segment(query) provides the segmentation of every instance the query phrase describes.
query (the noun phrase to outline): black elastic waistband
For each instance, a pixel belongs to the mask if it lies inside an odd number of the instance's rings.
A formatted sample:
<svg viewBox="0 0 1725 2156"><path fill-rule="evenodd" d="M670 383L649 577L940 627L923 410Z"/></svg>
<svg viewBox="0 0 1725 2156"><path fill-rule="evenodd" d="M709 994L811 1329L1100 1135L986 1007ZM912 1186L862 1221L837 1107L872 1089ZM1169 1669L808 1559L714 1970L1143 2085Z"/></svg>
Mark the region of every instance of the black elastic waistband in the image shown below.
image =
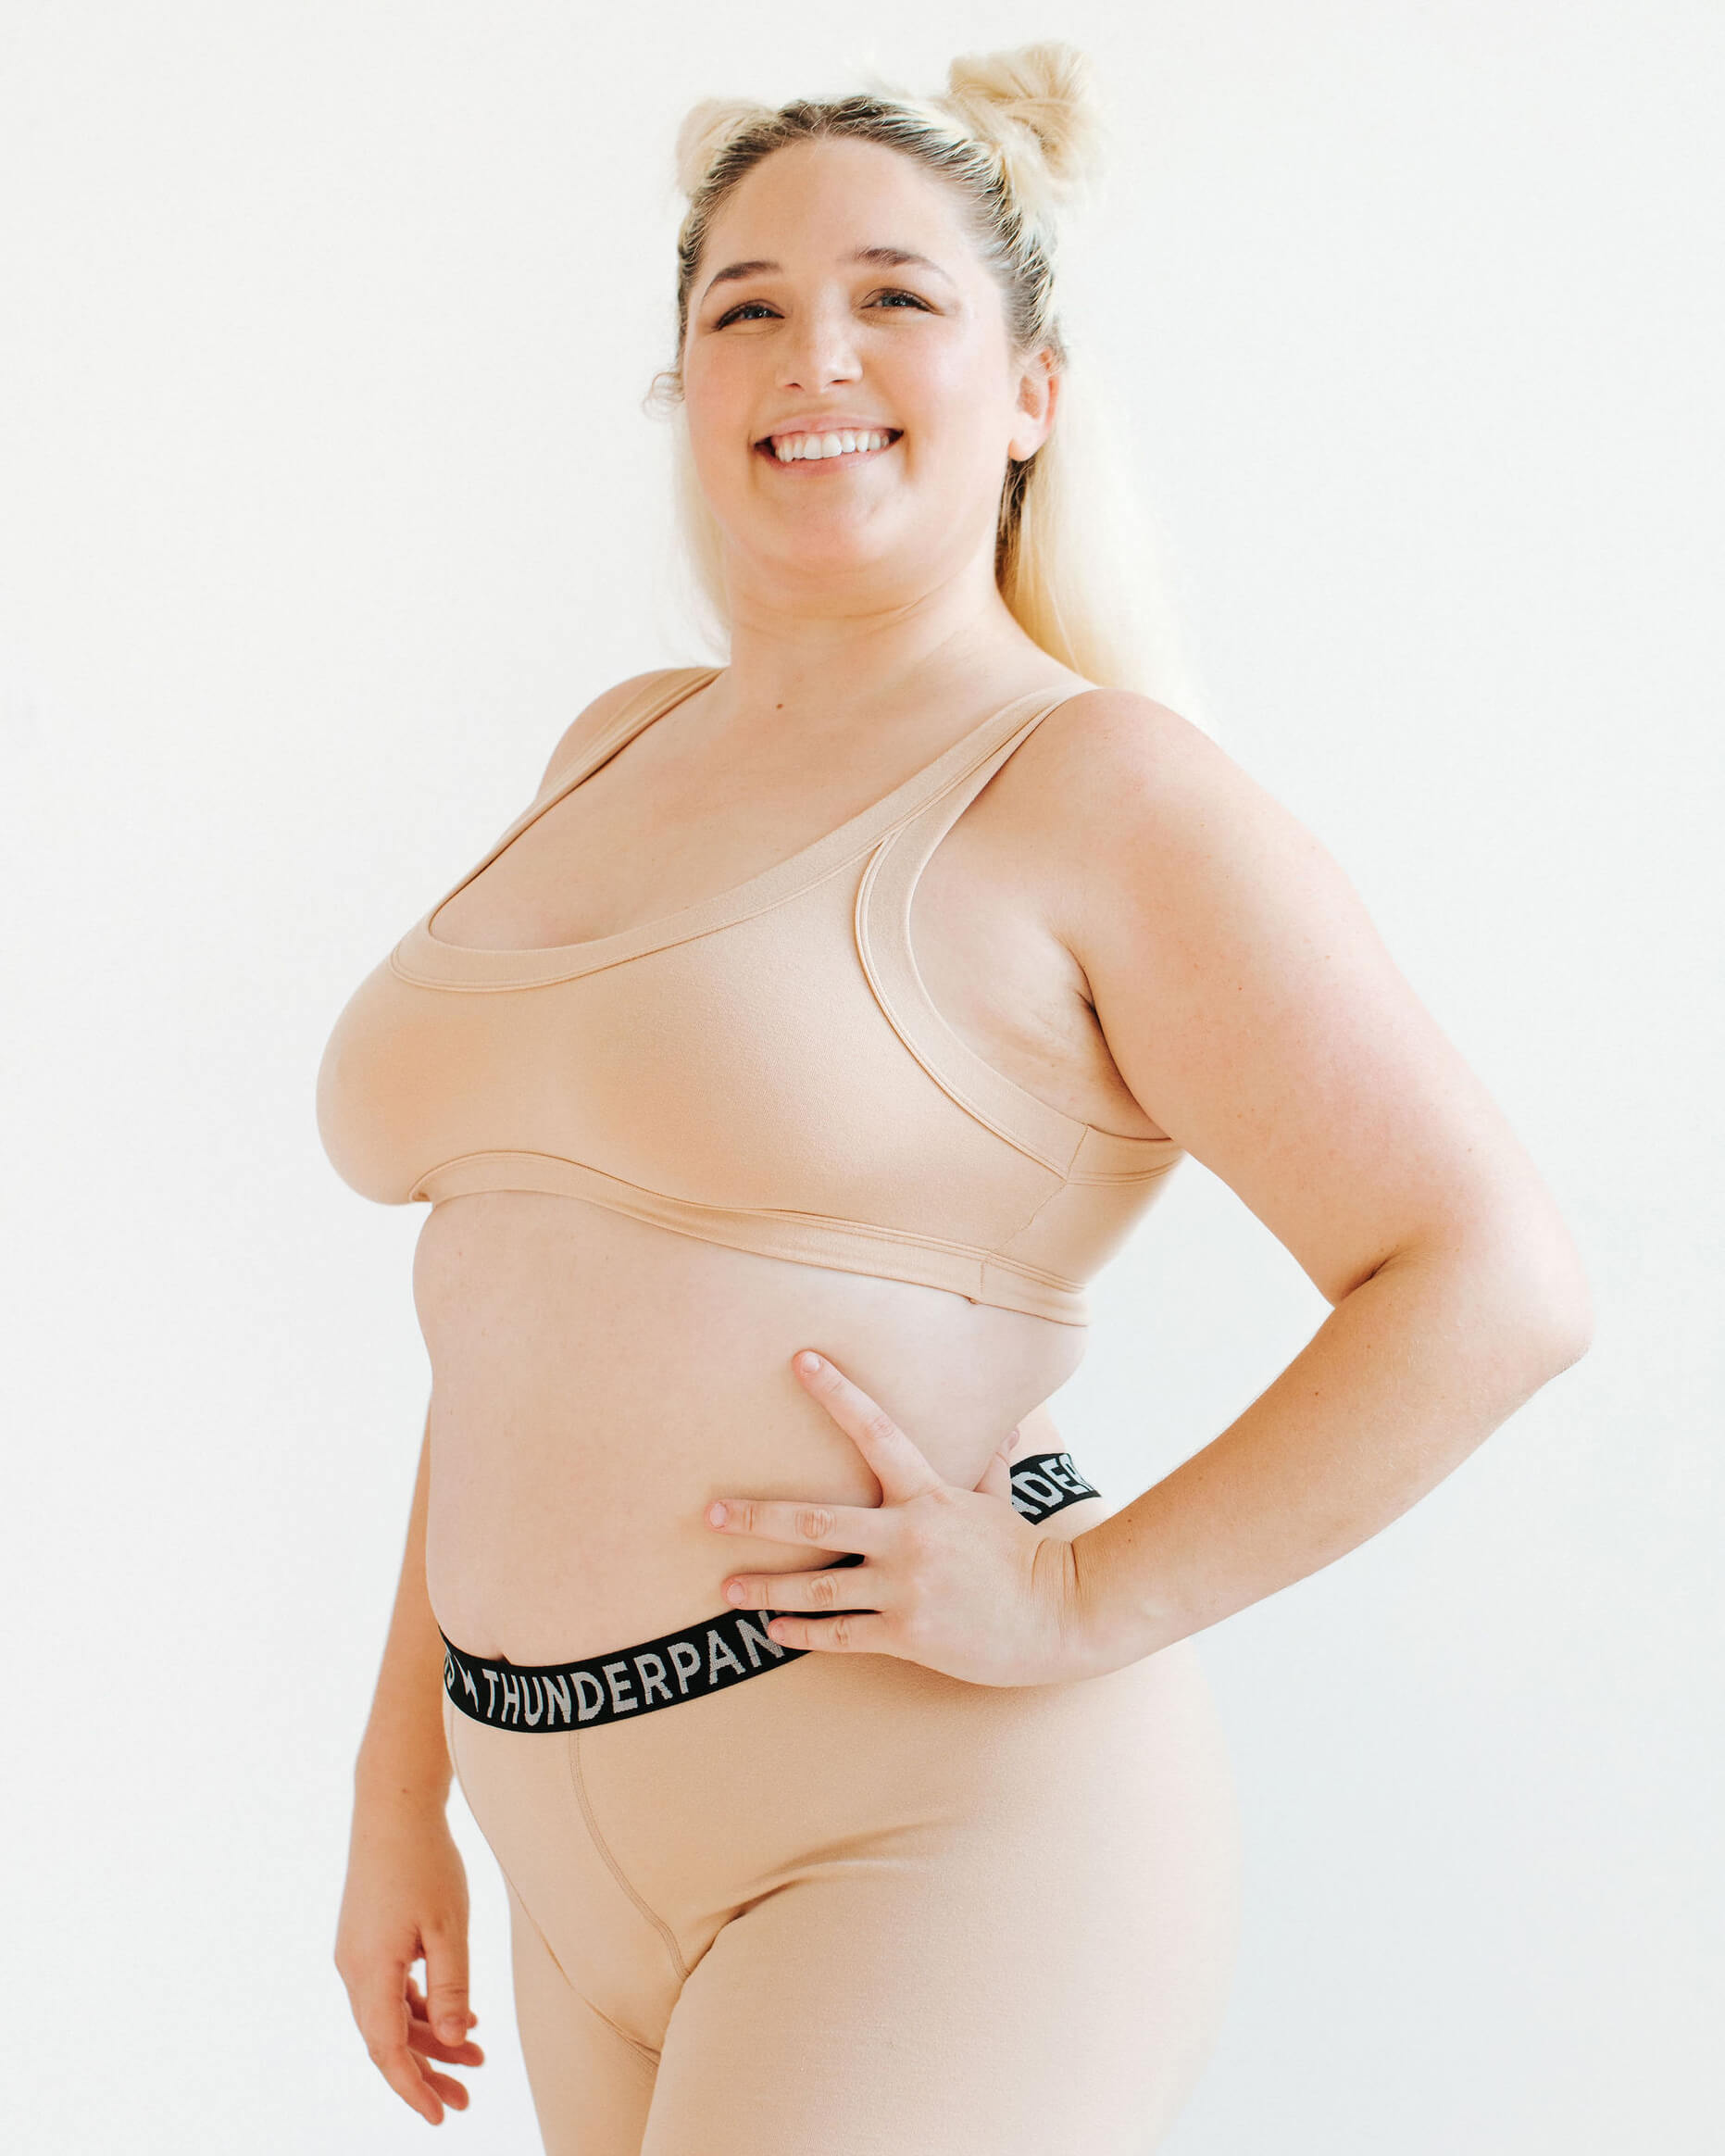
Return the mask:
<svg viewBox="0 0 1725 2156"><path fill-rule="evenodd" d="M1012 1506L1032 1523L1074 1502L1101 1494L1074 1466L1069 1451L1029 1456L1011 1466Z"/></svg>
<svg viewBox="0 0 1725 2156"><path fill-rule="evenodd" d="M526 1665L470 1654L444 1637L444 1688L456 1708L472 1719L504 1728L554 1732L599 1725L723 1689L811 1651L771 1639L765 1626L777 1611L726 1611L666 1636L605 1656L551 1665ZM1031 1523L1099 1492L1074 1468L1069 1452L1028 1456L1011 1468L1013 1508ZM834 1560L834 1566L861 1564L861 1554L850 1553Z"/></svg>

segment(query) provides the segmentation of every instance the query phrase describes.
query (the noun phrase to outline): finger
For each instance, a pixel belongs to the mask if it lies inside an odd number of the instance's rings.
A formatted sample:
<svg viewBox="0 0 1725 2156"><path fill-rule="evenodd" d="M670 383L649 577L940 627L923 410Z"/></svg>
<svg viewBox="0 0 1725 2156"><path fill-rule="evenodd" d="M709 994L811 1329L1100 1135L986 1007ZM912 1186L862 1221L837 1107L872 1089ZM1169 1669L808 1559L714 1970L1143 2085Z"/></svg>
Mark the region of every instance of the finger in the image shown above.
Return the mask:
<svg viewBox="0 0 1725 2156"><path fill-rule="evenodd" d="M450 2044L439 2037L430 2023L421 2018L415 2018L408 2026L407 2042L413 2052L426 2059L435 2059L450 2064L477 2065L485 2063L485 2054L480 2045L469 2038Z"/></svg>
<svg viewBox="0 0 1725 2156"><path fill-rule="evenodd" d="M398 1993L387 2001L369 1995L364 2008L356 2005L356 2017L369 2058L391 2087L415 2111L434 2124L441 2122L442 2107L407 2041L408 2011L404 1998Z"/></svg>
<svg viewBox="0 0 1725 2156"><path fill-rule="evenodd" d="M856 1567L825 1571L794 1571L787 1573L735 1575L726 1586L727 1599L735 1607L755 1610L829 1611L861 1607L877 1610L881 1575L876 1573L864 1585Z"/></svg>
<svg viewBox="0 0 1725 2156"><path fill-rule="evenodd" d="M896 1502L946 1485L911 1439L873 1399L826 1360L808 1349L793 1356L793 1368L805 1386L854 1441L881 1485L886 1502Z"/></svg>
<svg viewBox="0 0 1725 2156"><path fill-rule="evenodd" d="M407 1973L407 2006L412 2013L416 2026L425 2026L429 2037L429 2024L432 2019L425 2010L425 1995L414 1979L414 1974L411 1967ZM468 2007L468 2030L477 2025L479 2018L471 2007Z"/></svg>
<svg viewBox="0 0 1725 2156"><path fill-rule="evenodd" d="M406 2038L413 2013L407 2005L407 1964L404 1962L379 1962L350 1985L347 1993L369 2058L403 2102L436 2125L442 2117L442 2105L426 2084Z"/></svg>
<svg viewBox="0 0 1725 2156"><path fill-rule="evenodd" d="M470 2093L465 2084L449 2075L440 2074L422 2064L420 2069L424 2081L449 2108L463 2112L469 2106Z"/></svg>
<svg viewBox="0 0 1725 2156"><path fill-rule="evenodd" d="M469 2025L468 1988L469 1977L466 1926L463 1921L446 1918L423 1924L421 1938L426 1975L426 2017L444 2043L458 2044L465 2038Z"/></svg>
<svg viewBox="0 0 1725 2156"><path fill-rule="evenodd" d="M708 1525L719 1531L854 1553L875 1553L883 1548L887 1525L881 1508L837 1506L797 1500L767 1500L726 1498L713 1501L705 1515Z"/></svg>
<svg viewBox="0 0 1725 2156"><path fill-rule="evenodd" d="M786 1646L820 1652L893 1653L892 1634L886 1618L879 1613L847 1612L823 1619L797 1616L775 1616L767 1626L769 1636Z"/></svg>

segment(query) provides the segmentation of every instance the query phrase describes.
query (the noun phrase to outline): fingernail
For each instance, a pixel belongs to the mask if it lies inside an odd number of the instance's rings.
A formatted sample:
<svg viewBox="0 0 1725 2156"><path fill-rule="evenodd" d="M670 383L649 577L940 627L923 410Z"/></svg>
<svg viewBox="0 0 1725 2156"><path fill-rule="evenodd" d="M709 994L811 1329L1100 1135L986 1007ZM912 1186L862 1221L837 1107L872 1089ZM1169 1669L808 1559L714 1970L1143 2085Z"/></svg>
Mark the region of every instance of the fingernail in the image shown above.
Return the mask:
<svg viewBox="0 0 1725 2156"><path fill-rule="evenodd" d="M716 1526L724 1525L727 1516L726 1506L720 1502L715 1502L709 1507L706 1517L709 1523Z"/></svg>
<svg viewBox="0 0 1725 2156"><path fill-rule="evenodd" d="M444 2017L439 2024L441 2034L444 2040L454 2043L461 2040L465 2033L464 2024L459 2017L452 2013Z"/></svg>
<svg viewBox="0 0 1725 2156"><path fill-rule="evenodd" d="M821 1358L812 1351L802 1351L796 1359L798 1366L804 1374L815 1374L821 1367Z"/></svg>

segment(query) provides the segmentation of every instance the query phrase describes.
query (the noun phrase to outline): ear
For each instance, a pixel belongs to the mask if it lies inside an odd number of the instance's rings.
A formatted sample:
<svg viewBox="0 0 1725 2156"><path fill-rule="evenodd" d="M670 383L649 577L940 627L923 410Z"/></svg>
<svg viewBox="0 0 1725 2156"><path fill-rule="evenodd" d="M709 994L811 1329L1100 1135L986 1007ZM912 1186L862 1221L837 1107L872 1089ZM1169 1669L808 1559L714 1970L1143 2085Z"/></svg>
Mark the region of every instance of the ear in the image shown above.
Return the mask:
<svg viewBox="0 0 1725 2156"><path fill-rule="evenodd" d="M1059 395L1060 377L1054 368L1051 352L1045 346L1037 352L1020 373L1016 400L1017 418L1008 443L1008 453L1015 461L1030 458L1052 432Z"/></svg>

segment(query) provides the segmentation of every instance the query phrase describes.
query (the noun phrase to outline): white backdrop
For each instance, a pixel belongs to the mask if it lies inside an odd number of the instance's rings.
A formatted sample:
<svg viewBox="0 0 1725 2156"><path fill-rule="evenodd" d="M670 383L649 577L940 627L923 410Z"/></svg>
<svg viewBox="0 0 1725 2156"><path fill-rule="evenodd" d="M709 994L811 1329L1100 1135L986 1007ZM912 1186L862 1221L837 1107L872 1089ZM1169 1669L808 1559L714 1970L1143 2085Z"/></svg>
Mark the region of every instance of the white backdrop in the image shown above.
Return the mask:
<svg viewBox="0 0 1725 2156"><path fill-rule="evenodd" d="M617 11L554 5L6 2L0 9L0 675L6 877L6 1548L8 2146L36 2151L377 2152L422 2147L423 2130L367 2062L331 1962L352 1770L395 1577L428 1385L407 1274L422 1209L372 1209L339 1183L317 1145L312 1083L328 1027L358 978L519 808L568 719L621 674L703 658L666 570L666 440L637 402L671 351L672 132L694 97L844 93L868 65L932 91L953 54L1060 35L1096 57L1116 115L1113 181L1066 251L1067 327L1121 397L1120 446L1159 525L1216 733L1342 859L1408 976L1521 1132L1585 1247L1598 1299L1596 1344L1433 1494L1364 1549L1201 1636L1233 1743L1247 1837L1247 1923L1231 2019L1169 2156L1596 2156L1697 2150L1719 2113L1720 1233L1719 895L1720 13L1673 0L1158 0L1151 6L877 0L856 36L783 1ZM1220 1183L1193 1163L1099 1286L1089 1361L1055 1403L1069 1442L1109 1493L1135 1493L1209 1440L1306 1341L1324 1307L1291 1260ZM475 1898L474 2001L490 2057L450 2142L488 2155L536 2147L509 2004L502 1886L456 1798Z"/></svg>

